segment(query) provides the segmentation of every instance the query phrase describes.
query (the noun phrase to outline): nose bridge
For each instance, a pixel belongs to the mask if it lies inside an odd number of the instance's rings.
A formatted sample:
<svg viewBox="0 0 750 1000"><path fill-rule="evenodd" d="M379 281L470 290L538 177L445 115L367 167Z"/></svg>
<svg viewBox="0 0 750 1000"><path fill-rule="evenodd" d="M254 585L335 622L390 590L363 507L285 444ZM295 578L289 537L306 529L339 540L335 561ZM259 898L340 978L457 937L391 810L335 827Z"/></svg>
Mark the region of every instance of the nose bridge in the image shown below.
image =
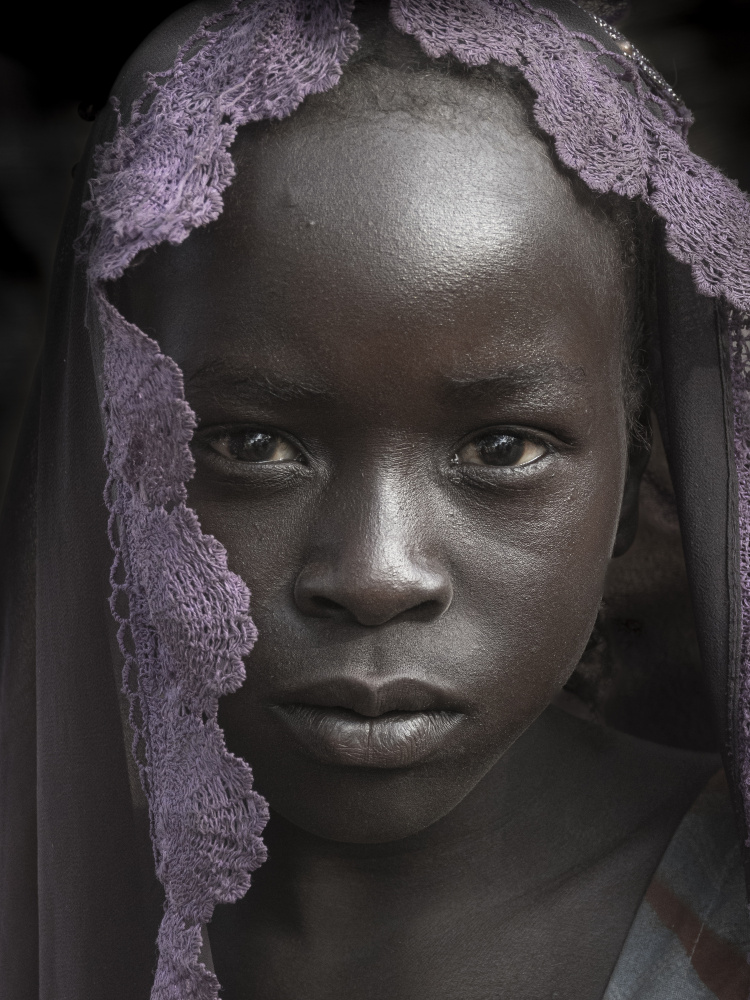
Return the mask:
<svg viewBox="0 0 750 1000"><path fill-rule="evenodd" d="M390 469L380 471L369 479L362 477L362 487L358 492L358 502L352 511L358 524L347 540L345 558L356 557L358 550L370 567L370 572L375 575L381 574L397 579L408 579L414 572L414 565L418 557L420 548L424 548L427 541L423 527L420 523L418 504L408 502L413 493L405 474Z"/></svg>
<svg viewBox="0 0 750 1000"><path fill-rule="evenodd" d="M440 616L451 602L450 573L437 547L425 489L417 490L408 470L392 466L369 471L359 470L333 484L326 498L310 555L298 578L295 590L297 604L304 613L320 616L353 619L364 625L379 625L400 616L424 618Z"/></svg>

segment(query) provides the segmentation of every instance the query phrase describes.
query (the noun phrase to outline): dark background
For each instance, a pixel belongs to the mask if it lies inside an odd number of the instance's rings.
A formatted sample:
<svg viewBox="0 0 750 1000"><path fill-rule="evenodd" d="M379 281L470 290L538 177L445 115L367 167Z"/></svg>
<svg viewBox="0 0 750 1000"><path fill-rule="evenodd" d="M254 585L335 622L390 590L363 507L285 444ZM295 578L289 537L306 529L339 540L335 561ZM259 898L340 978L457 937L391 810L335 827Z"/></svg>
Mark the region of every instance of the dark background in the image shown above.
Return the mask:
<svg viewBox="0 0 750 1000"><path fill-rule="evenodd" d="M182 3L178 1L104 6L85 3L49 5L45 10L15 0L14 10L5 19L4 41L0 44L0 498L8 473L20 415L44 328L45 302L59 228L70 186L71 170L79 157L90 127L77 111L89 116L105 103L109 89L120 66L149 31ZM697 118L691 137L693 148L749 190L750 184L750 0L636 0L620 26L685 99Z"/></svg>

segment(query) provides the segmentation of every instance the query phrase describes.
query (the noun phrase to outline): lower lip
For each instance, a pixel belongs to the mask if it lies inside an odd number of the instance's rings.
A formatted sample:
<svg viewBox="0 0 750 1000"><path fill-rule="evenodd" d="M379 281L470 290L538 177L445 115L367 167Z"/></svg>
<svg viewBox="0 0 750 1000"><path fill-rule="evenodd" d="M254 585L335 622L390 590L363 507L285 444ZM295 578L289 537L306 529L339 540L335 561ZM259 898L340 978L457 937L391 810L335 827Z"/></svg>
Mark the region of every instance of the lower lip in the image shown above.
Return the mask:
<svg viewBox="0 0 750 1000"><path fill-rule="evenodd" d="M461 713L446 711L394 712L372 718L363 716L348 710L299 704L274 705L274 711L290 730L300 744L314 757L323 763L368 768L405 768L420 763L440 750L463 717Z"/></svg>

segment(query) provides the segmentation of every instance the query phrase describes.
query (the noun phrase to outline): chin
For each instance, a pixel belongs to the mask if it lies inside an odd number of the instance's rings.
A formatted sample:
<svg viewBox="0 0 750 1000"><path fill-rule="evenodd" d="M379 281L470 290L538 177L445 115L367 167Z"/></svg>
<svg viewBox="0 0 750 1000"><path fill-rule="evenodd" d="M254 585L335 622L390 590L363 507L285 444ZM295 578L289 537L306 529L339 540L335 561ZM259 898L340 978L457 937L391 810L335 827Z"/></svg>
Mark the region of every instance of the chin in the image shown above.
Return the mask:
<svg viewBox="0 0 750 1000"><path fill-rule="evenodd" d="M299 829L326 840L356 844L380 844L400 840L418 834L448 814L467 796L490 767L492 762L461 769L453 761L400 769L385 769L357 767L332 767L313 762L303 762L285 781L277 760L266 775L265 768L256 766L257 788L267 799L272 810Z"/></svg>

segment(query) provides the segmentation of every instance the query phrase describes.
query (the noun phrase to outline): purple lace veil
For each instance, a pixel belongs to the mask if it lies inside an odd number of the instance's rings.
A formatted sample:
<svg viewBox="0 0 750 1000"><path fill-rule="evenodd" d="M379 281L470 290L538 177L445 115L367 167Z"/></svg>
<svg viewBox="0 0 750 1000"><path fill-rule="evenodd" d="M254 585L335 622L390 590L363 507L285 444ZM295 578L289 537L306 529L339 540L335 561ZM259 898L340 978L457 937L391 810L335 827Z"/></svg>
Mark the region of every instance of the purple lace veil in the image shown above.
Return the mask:
<svg viewBox="0 0 750 1000"><path fill-rule="evenodd" d="M216 720L218 697L241 686L255 635L246 585L229 570L223 546L204 533L186 501L194 423L177 366L107 301L105 281L121 276L139 252L165 241L177 243L222 212L222 194L235 174L230 149L239 127L254 120L289 116L307 95L334 87L358 42L347 0L261 0L233 4L200 1L172 17L136 52L115 86L115 107L100 116L76 185L59 255L49 335L2 526L2 548L11 571L1 574L0 789L5 810L0 828L0 998L54 1000L207 1000L218 996L218 982L201 957L202 931L217 904L242 897L264 855L261 837L267 806L253 790L250 767L227 752ZM669 89L607 25L564 0L391 0L391 21L433 57L450 53L469 65L496 60L520 70L536 93L535 120L554 140L558 157L593 189L642 199L663 222L658 281L660 417L676 491L701 647L744 842L750 799L750 370L746 337L750 307L750 204L734 184L689 151L685 138L690 116Z"/></svg>

